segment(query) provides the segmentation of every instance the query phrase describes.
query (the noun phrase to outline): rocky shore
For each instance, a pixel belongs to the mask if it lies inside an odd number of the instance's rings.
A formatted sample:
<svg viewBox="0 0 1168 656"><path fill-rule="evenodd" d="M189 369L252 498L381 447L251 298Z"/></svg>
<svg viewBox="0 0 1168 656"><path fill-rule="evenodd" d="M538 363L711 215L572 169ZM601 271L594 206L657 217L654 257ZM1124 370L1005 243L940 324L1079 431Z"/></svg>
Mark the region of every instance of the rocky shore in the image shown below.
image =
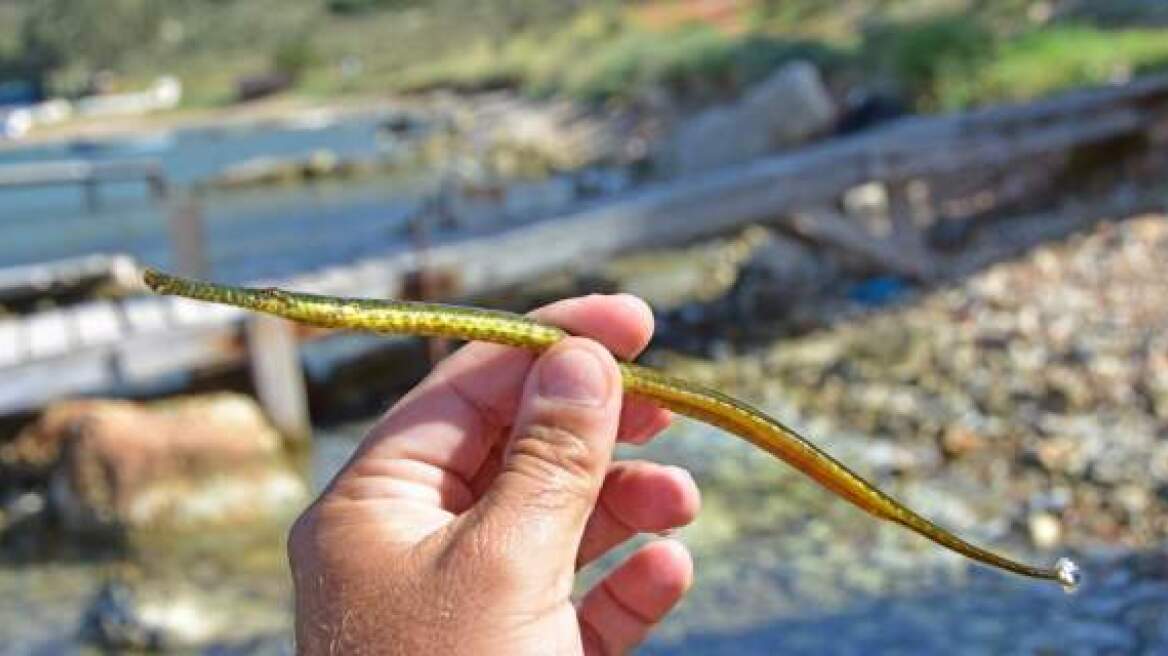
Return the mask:
<svg viewBox="0 0 1168 656"><path fill-rule="evenodd" d="M864 452L902 454L886 458L892 472L912 478L944 471L967 487L1002 496L1009 526L1024 529L1038 548L1096 542L1137 547L1154 546L1168 527L1164 494L1168 479L1168 312L1161 300L1168 268L1168 222L1162 216L1148 216L1102 226L1062 243L1041 248L1019 261L999 264L958 285L935 292L907 306L874 313L801 338L782 341L763 353L716 365L701 362L677 365L692 375L720 385L731 384L746 395L787 410L786 416L826 434L864 434Z"/></svg>
<svg viewBox="0 0 1168 656"><path fill-rule="evenodd" d="M649 355L654 363L758 403L918 510L974 541L1041 564L1068 553L1083 563L1087 582L1077 596L1065 596L1056 586L989 571L853 509L753 448L703 425L682 421L647 449L622 449L622 455L680 464L692 469L704 493L704 512L681 536L695 552L698 576L692 595L664 624L644 653L774 653L879 654L902 653L1162 653L1168 649L1168 556L1163 539L1168 510L1168 312L1161 300L1168 271L1168 218L1145 216L1103 225L931 292L907 289L881 306L845 300L820 306L819 329L759 345L732 344L713 359L662 349ZM194 645L220 653L288 653L289 612L280 537L265 536L185 540L184 549L147 540L129 565L44 563L0 568L0 599L20 599L0 603L0 634L11 635L18 654L65 643ZM318 435L314 486L321 485L355 445L364 423ZM740 239L685 252L707 272L712 263L732 271L747 260ZM706 277L673 298L682 305L700 297L711 303L734 287L733 276ZM645 268L627 259L613 266L631 286ZM183 621L195 609L218 609L206 623ZM176 571L151 555L180 553ZM202 572L174 588L173 571ZM34 511L15 500L4 509L11 515ZM660 281L640 277L642 290L661 289ZM225 608L233 621L215 625ZM248 559L223 558L225 549Z"/></svg>
<svg viewBox="0 0 1168 656"><path fill-rule="evenodd" d="M699 578L692 599L665 627L651 653L955 653L1161 653L1167 648L1168 570L1164 546L1168 482L1167 343L1168 313L1161 302L1168 259L1168 223L1162 215L1109 223L898 307L882 310L724 362L668 358L674 371L751 398L928 515L974 540L1041 563L1067 551L1084 559L1088 583L1077 597L1066 597L1056 588L971 566L892 526L884 526L830 498L790 472L702 427L686 426L653 447L653 456L695 467L707 498L703 516L684 535L697 553Z"/></svg>

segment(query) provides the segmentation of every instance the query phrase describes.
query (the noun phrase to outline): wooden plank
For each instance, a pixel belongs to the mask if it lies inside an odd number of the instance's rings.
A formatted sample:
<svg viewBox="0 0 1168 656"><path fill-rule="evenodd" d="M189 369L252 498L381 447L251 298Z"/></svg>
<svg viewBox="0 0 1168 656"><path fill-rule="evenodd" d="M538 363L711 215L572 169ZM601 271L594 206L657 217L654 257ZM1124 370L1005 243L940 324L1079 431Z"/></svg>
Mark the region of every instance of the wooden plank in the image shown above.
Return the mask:
<svg viewBox="0 0 1168 656"><path fill-rule="evenodd" d="M57 309L33 315L25 320L25 327L28 350L28 360L38 360L65 353L74 345L75 341L66 313Z"/></svg>
<svg viewBox="0 0 1168 656"><path fill-rule="evenodd" d="M0 168L0 188L9 187L19 187L79 183L91 178L93 169L91 163L83 160L70 160L55 162L34 162L22 164L6 165Z"/></svg>
<svg viewBox="0 0 1168 656"><path fill-rule="evenodd" d="M898 254L899 258L919 262L919 267L915 276L919 279L924 279L930 269L930 254L925 242L924 232L916 225L913 208L908 189L911 180L893 180L886 185L887 195L887 203L886 210L891 229L887 252Z"/></svg>
<svg viewBox="0 0 1168 656"><path fill-rule="evenodd" d="M108 352L100 350L89 350L74 353L61 357L40 360L5 369L0 379L0 414L7 414L35 409L51 402L76 396L83 393L96 392L112 387L117 381L110 363Z"/></svg>
<svg viewBox="0 0 1168 656"><path fill-rule="evenodd" d="M0 290L28 287L39 290L59 280L78 280L108 275L117 256L102 255L98 254L8 267L0 269Z"/></svg>
<svg viewBox="0 0 1168 656"><path fill-rule="evenodd" d="M112 301L97 301L78 306L69 311L69 317L76 327L74 331L81 346L93 346L107 344L121 339L125 335L119 309Z"/></svg>
<svg viewBox="0 0 1168 656"><path fill-rule="evenodd" d="M0 166L0 188L32 187L74 184L105 181L114 182L142 180L151 181L160 177L162 170L160 164L154 159L106 161L70 160L43 162L32 162Z"/></svg>
<svg viewBox="0 0 1168 656"><path fill-rule="evenodd" d="M0 320L0 368L10 367L20 363L24 358L23 329L23 322L15 319Z"/></svg>
<svg viewBox="0 0 1168 656"><path fill-rule="evenodd" d="M210 323L207 319L215 305L199 301L180 297L166 297L165 301L169 315L176 324L183 325Z"/></svg>
<svg viewBox="0 0 1168 656"><path fill-rule="evenodd" d="M258 315L245 321L252 377L259 401L273 424L288 440L305 441L311 436L311 431L304 374L299 355L298 344L292 325L285 320L265 315Z"/></svg>
<svg viewBox="0 0 1168 656"><path fill-rule="evenodd" d="M947 141L977 139L995 133L1010 136L1024 134L1036 126L1042 127L1058 123L1069 125L1091 120L1093 116L1113 110L1130 109L1164 102L1168 93L1168 74L1145 77L1123 85L1075 90L1046 99L1023 104L1005 104L940 116L911 116L900 119L879 130L857 137L893 150L910 151L932 146L942 146Z"/></svg>
<svg viewBox="0 0 1168 656"><path fill-rule="evenodd" d="M927 278L932 269L928 253L922 248L910 248L893 240L881 240L873 238L842 214L826 208L820 208L815 210L796 213L779 220L777 224L809 240L856 256L885 270L919 280Z"/></svg>
<svg viewBox="0 0 1168 656"><path fill-rule="evenodd" d="M524 260L536 253L545 264L563 256L584 257L597 261L623 250L683 242L793 211L823 206L847 188L876 179L906 180L973 168L1003 168L1015 159L1143 129L1152 109L1117 103L1141 95L1109 89L1093 92L1111 100L1105 102L1076 99L1069 106L1092 112L1057 121L1059 101L1037 113L1026 107L969 115L912 118L898 125L858 136L836 139L697 178L683 179L648 188L598 209L578 211L542 223L564 227L563 239L583 238L579 247L548 244L532 246L534 250L489 252L468 245L464 250L466 257L430 254L428 264L445 272L462 273L466 293L516 281L517 276L504 275L511 263L491 263L481 268L477 257L501 259L499 253L521 253ZM417 269L410 247L392 246L378 262L395 271L396 284L385 286L400 288L401 272ZM304 290L338 293L314 275L264 282ZM609 222L595 221L593 234L570 224L583 214L595 218L601 213L622 216ZM495 235L463 233L464 241L484 239L494 244L518 241L491 242L510 227L495 226ZM354 281L340 293L370 295L365 286ZM497 279L478 281L475 276L483 270L498 271ZM549 268L519 264L512 270L538 273ZM451 245L436 235L433 250ZM528 226L510 226L521 231Z"/></svg>
<svg viewBox="0 0 1168 656"><path fill-rule="evenodd" d="M456 292L465 295L488 291L568 267L597 262L627 249L683 243L752 222L783 216L812 216L844 190L875 178L892 181L1008 165L1011 161L1141 130L1168 112L1168 77L1124 89L1109 89L1033 106L986 110L965 115L913 118L869 134L824 143L700 177L660 184L606 205L574 212L557 219L470 235L458 241L432 244L426 259L433 268L453 272L462 285ZM244 356L236 309L143 297L126 301L120 307L129 333L113 348L116 368L130 384L183 370L237 362ZM353 266L266 284L313 287L334 293L377 296L398 285L417 262L409 248L401 247ZM893 251L888 244L867 243L841 217L822 214L802 226L808 235L873 259L909 276L918 271L914 253ZM27 333L42 356L67 341L52 330ZM20 332L26 327L19 324L13 344L22 358ZM58 368L70 358L49 358ZM6 393L13 389L3 377ZM41 319L40 327L53 321Z"/></svg>
<svg viewBox="0 0 1168 656"><path fill-rule="evenodd" d="M237 319L246 312L242 309L218 304L178 297L167 297L161 299L166 306L166 310L174 323L185 326L227 323Z"/></svg>
<svg viewBox="0 0 1168 656"><path fill-rule="evenodd" d="M131 332L135 334L151 334L163 331L172 323L169 317L169 308L166 299L158 297L142 297L123 300L121 306L123 316Z"/></svg>
<svg viewBox="0 0 1168 656"><path fill-rule="evenodd" d="M232 322L224 324L202 324L184 328L175 326L166 331L140 335L116 345L114 349L114 360L124 382L131 385L145 383L176 372L199 369L240 362L244 355L237 323Z"/></svg>
<svg viewBox="0 0 1168 656"><path fill-rule="evenodd" d="M171 245L172 260L180 274L192 277L205 277L208 270L208 260L206 254L206 239L202 208L193 196L185 195L173 202L168 214L168 226Z"/></svg>
<svg viewBox="0 0 1168 656"><path fill-rule="evenodd" d="M429 253L432 265L460 272L464 284L461 292L471 294L537 276L573 263L598 261L625 250L682 243L748 223L823 204L850 187L869 180L875 166L865 154L872 145L844 141L814 147L798 154L772 158L689 180L681 180L646 190L633 198L558 219L510 229L489 237L459 243L436 245ZM993 138L956 152L930 150L912 158L879 160L879 175L901 179L964 167L1001 165L1017 157L1077 143L1080 137L1096 139L1134 128L1140 118L1123 113L1080 128L1057 126L1011 140ZM499 257L500 253L521 253L523 257Z"/></svg>
<svg viewBox="0 0 1168 656"><path fill-rule="evenodd" d="M1166 204L1161 193L1131 194L1121 190L1110 197L1097 202L1061 208L1057 210L997 222L993 228L993 237L984 244L972 244L961 252L939 259L938 268L943 277L958 278L970 275L996 262L1016 256L1043 243L1062 238L1100 222L1119 219L1147 212L1163 212Z"/></svg>
<svg viewBox="0 0 1168 656"><path fill-rule="evenodd" d="M104 279L113 279L117 268L125 265L121 262L126 256L92 255L0 269L0 302L11 302L52 293L56 289L71 288Z"/></svg>

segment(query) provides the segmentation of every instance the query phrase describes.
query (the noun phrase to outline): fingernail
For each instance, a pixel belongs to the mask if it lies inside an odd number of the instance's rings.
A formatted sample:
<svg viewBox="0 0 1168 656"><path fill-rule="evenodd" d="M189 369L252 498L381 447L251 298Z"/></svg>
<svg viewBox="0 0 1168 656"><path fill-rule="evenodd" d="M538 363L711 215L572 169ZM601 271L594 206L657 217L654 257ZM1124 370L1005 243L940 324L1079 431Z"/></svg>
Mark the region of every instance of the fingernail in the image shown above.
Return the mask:
<svg viewBox="0 0 1168 656"><path fill-rule="evenodd" d="M696 487L696 482L692 474L689 470L682 467L667 464L666 469L677 475L685 478Z"/></svg>
<svg viewBox="0 0 1168 656"><path fill-rule="evenodd" d="M641 314L647 314L652 316L652 309L646 301L638 296L628 293L621 293L616 295L617 299L628 307L633 309Z"/></svg>
<svg viewBox="0 0 1168 656"><path fill-rule="evenodd" d="M606 399L608 383L601 365L596 355L584 348L568 347L553 350L538 368L538 389L541 396L548 399L586 405L600 405Z"/></svg>

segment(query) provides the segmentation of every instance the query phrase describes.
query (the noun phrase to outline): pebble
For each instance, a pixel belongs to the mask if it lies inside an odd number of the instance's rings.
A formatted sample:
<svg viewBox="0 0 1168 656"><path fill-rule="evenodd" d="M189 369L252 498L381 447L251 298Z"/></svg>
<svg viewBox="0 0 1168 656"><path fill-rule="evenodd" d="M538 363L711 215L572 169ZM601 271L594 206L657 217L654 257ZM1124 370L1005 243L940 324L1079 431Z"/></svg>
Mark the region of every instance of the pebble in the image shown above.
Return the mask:
<svg viewBox="0 0 1168 656"><path fill-rule="evenodd" d="M1041 512L1030 515L1027 521L1028 530L1031 540L1035 547L1042 550L1048 550L1052 549L1060 544L1062 535L1062 527L1057 517L1049 513Z"/></svg>
<svg viewBox="0 0 1168 656"><path fill-rule="evenodd" d="M1028 544L1036 551L1073 549L1085 568L1085 586L1078 596L972 565L892 532L890 543L841 534L841 518L823 514L807 528L827 525L835 541L785 539L787 532L804 530L789 519L774 527L768 547L786 556L768 567L797 570L790 603L803 611L772 616L726 633L705 619L700 601L666 622L687 639L673 647L651 644L645 653L815 653L838 654L956 653L1051 654L1168 653L1168 555L1163 552L1163 532L1168 525L1168 431L1168 341L1168 305L1161 302L1168 273L1168 220L1147 215L1100 228L1015 261L999 264L943 292L803 336L780 341L765 357L766 377L729 392L751 398L780 399L786 418L796 412L811 438L865 474L881 471L885 456L859 456L850 448L882 450L889 444L913 454L930 447L949 457L903 470L895 481L877 479L931 517L1015 555L1040 563L1051 558L1009 545ZM729 586L718 599L724 613L749 606ZM758 562L749 558L734 563L741 576L758 576ZM703 481L703 489L735 485L734 480ZM819 588L834 585L847 591L841 600ZM1117 555L1089 555L1108 543ZM967 507L951 514L945 498ZM941 562L961 574L943 576ZM898 392L904 386L912 390L910 402ZM864 526L857 516L848 527Z"/></svg>
<svg viewBox="0 0 1168 656"><path fill-rule="evenodd" d="M952 457L961 457L977 451L984 447L986 440L972 430L960 424L954 424L946 428L942 440L942 446L945 453Z"/></svg>

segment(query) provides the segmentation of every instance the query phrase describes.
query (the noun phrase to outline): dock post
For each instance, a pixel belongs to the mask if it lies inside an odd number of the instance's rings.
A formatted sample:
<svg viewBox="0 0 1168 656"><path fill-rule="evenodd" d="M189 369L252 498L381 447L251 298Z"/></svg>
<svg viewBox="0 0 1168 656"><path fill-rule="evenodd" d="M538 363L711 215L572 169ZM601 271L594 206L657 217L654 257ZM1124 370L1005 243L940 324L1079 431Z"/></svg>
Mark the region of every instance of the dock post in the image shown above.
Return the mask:
<svg viewBox="0 0 1168 656"><path fill-rule="evenodd" d="M147 183L151 194L156 202L160 203L166 200L169 191L169 187L166 175L160 166L156 164L149 168L146 175Z"/></svg>
<svg viewBox="0 0 1168 656"><path fill-rule="evenodd" d="M169 227L173 265L178 272L184 275L198 278L205 277L207 272L207 264L204 251L204 235L202 213L197 200L191 194L179 194L169 206Z"/></svg>
<svg viewBox="0 0 1168 656"><path fill-rule="evenodd" d="M86 210L90 213L95 213L99 210L100 202L100 197L98 188L99 184L98 180L94 175L90 175L81 182L85 199Z"/></svg>
<svg viewBox="0 0 1168 656"><path fill-rule="evenodd" d="M886 212L891 228L891 234L894 239L907 241L912 239L916 229L914 217L915 213L909 191L910 182L905 180L886 180L885 185L887 200Z"/></svg>
<svg viewBox="0 0 1168 656"><path fill-rule="evenodd" d="M251 373L254 387L261 406L275 426L286 439L293 443L305 443L311 435L311 424L308 410L305 380L293 327L287 320L259 314L246 320L245 327Z"/></svg>
<svg viewBox="0 0 1168 656"><path fill-rule="evenodd" d="M934 263L925 240L924 232L926 228L918 214L920 209L913 199L913 180L892 179L884 181L887 192L887 203L886 210L891 232L888 238L890 244L908 258L919 263L920 278L927 280L932 277Z"/></svg>

